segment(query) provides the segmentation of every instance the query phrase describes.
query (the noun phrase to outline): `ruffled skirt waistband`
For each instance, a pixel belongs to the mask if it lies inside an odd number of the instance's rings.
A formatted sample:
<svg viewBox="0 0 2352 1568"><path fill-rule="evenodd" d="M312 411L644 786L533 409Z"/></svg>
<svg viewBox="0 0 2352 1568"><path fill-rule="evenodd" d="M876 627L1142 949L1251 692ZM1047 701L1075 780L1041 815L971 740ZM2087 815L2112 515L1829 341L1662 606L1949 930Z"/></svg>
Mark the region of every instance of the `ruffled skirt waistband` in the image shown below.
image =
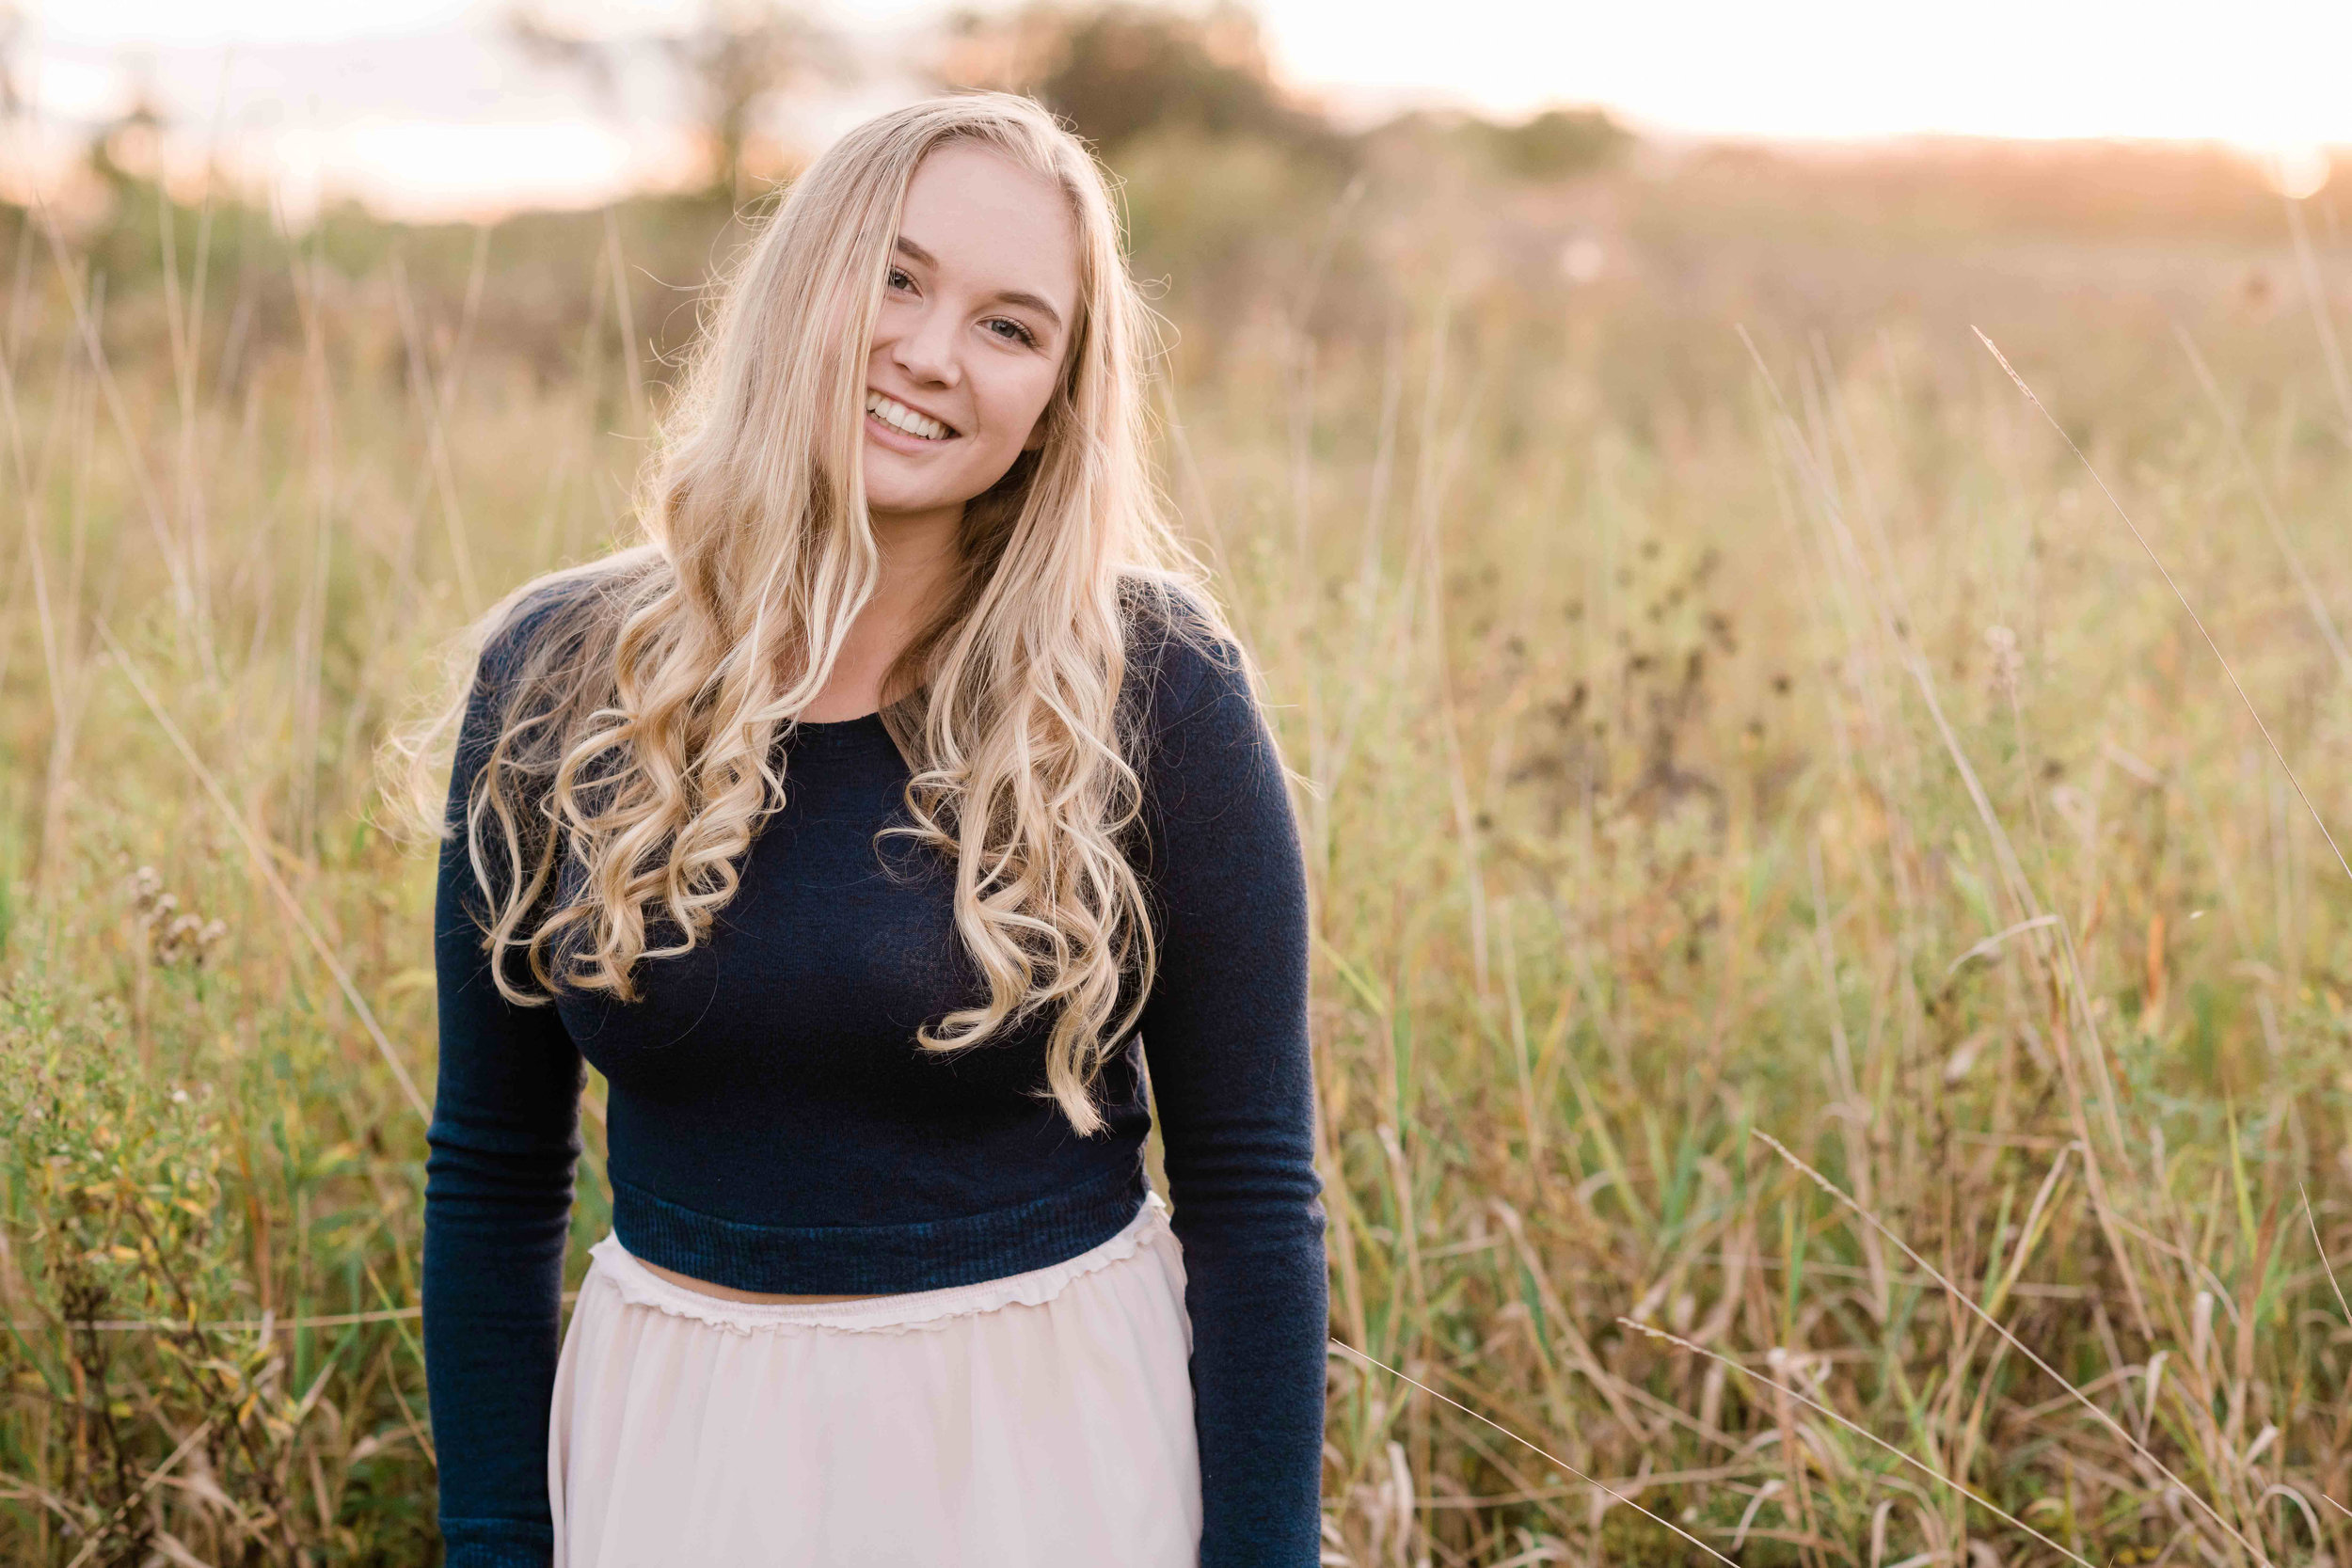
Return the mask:
<svg viewBox="0 0 2352 1568"><path fill-rule="evenodd" d="M698 1292L652 1273L610 1236L597 1244L563 1345L550 1415L549 1489L555 1529L554 1568L834 1568L853 1564L938 1568L1055 1568L1106 1561L1139 1568L1195 1568L1201 1517L1182 1250L1154 1195L1116 1235L1074 1258L992 1281L834 1303L740 1303Z"/></svg>

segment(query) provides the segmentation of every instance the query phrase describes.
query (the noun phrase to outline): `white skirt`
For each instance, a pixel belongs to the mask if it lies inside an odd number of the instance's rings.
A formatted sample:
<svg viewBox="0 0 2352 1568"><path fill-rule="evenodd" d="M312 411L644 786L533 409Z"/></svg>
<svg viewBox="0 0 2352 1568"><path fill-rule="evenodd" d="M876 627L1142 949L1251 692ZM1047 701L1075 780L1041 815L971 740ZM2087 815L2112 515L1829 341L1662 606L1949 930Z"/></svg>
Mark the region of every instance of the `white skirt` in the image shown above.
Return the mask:
<svg viewBox="0 0 2352 1568"><path fill-rule="evenodd" d="M1182 1254L1156 1193L1117 1236L1059 1264L978 1284L829 1304L741 1304L685 1289L650 1272L610 1235L597 1243L562 1348L550 1417L549 1473L556 1568L779 1568L783 1565L1028 1568L1115 1563L1139 1568L1195 1568L1201 1516Z"/></svg>

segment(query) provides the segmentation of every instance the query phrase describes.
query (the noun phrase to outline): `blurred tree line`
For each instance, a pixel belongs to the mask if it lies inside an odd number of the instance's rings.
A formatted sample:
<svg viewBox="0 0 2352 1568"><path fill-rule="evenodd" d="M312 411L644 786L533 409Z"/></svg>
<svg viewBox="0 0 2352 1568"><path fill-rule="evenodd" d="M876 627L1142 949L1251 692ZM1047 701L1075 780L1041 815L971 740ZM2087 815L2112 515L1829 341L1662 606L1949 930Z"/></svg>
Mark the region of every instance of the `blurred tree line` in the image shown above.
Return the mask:
<svg viewBox="0 0 2352 1568"><path fill-rule="evenodd" d="M1204 138L1251 138L1337 171L1352 169L1360 142L1278 85L1253 12L1232 0L1190 7L1133 0L1036 0L1018 10L953 9L916 70L941 87L982 87L1028 93L1050 106L1108 159L1152 134L1180 130ZM537 0L521 0L507 19L507 34L530 57L577 72L601 104L618 110L620 70L630 55L658 55L675 68L707 150L708 190L740 200L757 177L785 172L754 155L759 124L773 103L802 90L835 90L854 84L862 70L847 40L804 10L780 0L711 0L693 22L677 30L634 37L596 37L569 29ZM1600 111L1551 110L1514 125L1459 117L1454 131L1487 156L1498 171L1519 178L1561 179L1604 164L1625 145L1627 135Z"/></svg>
<svg viewBox="0 0 2352 1568"><path fill-rule="evenodd" d="M1226 0L1199 12L1136 4L1086 7L1046 1L1009 13L961 9L951 14L930 71L943 86L991 87L1031 94L1056 111L1115 165L1120 153L1155 133L1177 131L1206 138L1255 138L1337 170L1353 163L1353 142L1314 110L1293 100L1275 83L1254 15Z"/></svg>
<svg viewBox="0 0 2352 1568"><path fill-rule="evenodd" d="M1159 309L1178 325L1182 370L1214 373L1225 345L1262 328L1370 341L1355 329L1389 319L1435 253L1522 294L1523 319L1555 319L1565 295L1600 277L1666 294L1715 276L1722 258L1769 235L1832 254L1896 245L1921 260L1998 238L2128 245L2191 234L2270 243L2278 229L2278 197L2227 149L1946 142L1810 153L1761 147L1656 148L1635 166L1632 138L1604 113L1558 107L1513 123L1431 110L1352 128L1280 81L1254 16L1232 0L1033 0L1010 9L952 11L897 60L870 60L796 0L707 0L661 31L612 37L566 24L563 0L503 0L518 66L569 73L618 125L641 125L649 84L697 130L702 164L678 189L637 194L603 211L522 211L493 225L388 223L351 200L333 200L289 234L267 192L161 179L161 150L176 129L145 99L91 135L64 247L109 341L128 351L172 341L164 261L206 283L196 338L221 365L301 344L297 278L386 308L349 318L414 323L423 352L396 336L366 356L392 375L412 375L441 335L551 382L578 374L599 311L623 324L650 375L692 334L702 290L747 234L746 223L806 156L788 132L793 109L825 102L883 67L943 87L994 87L1034 93L1089 140L1119 180L1136 266ZM0 201L0 263L44 287L58 288L46 240ZM18 101L27 36L0 0L0 110ZM1821 295L1820 266L1791 272L1788 285Z"/></svg>
<svg viewBox="0 0 2352 1568"><path fill-rule="evenodd" d="M568 24L559 0L513 0L503 29L523 61L570 76L600 111L627 124L631 85L657 78L689 117L703 150L701 173L678 191L640 195L603 212L522 212L501 221L485 248L472 224L418 225L380 221L352 199L330 199L299 235L287 235L266 195L214 179L206 201L162 181L163 112L146 99L89 138L83 202L70 247L110 304L109 334L161 327L160 286L167 254L189 277L202 259L211 308L230 318L209 341L242 353L298 342L301 326L287 251L297 245L316 278L379 290L393 271L421 321L451 313L473 296L479 347L519 352L549 378L570 372L579 322L620 276L649 358L673 354L693 330L695 291L732 252L760 204L805 157L777 128L795 99L838 93L876 68L812 11L787 0L710 0L668 30L613 37ZM1401 141L1502 183L1561 182L1609 164L1628 137L1601 114L1557 111L1514 125L1459 116L1411 115L1369 130L1347 130L1278 80L1254 15L1231 0L1178 5L1036 0L1011 11L956 10L898 66L941 88L986 87L1032 93L1085 136L1121 182L1139 274L1160 281L1158 306L1183 325L1213 302L1218 322L1241 320L1295 286L1315 256L1344 293L1349 259L1326 247L1330 214L1351 183ZM45 249L22 212L0 206L0 234ZM10 34L0 26L0 92L8 92ZM395 374L407 355L385 355Z"/></svg>

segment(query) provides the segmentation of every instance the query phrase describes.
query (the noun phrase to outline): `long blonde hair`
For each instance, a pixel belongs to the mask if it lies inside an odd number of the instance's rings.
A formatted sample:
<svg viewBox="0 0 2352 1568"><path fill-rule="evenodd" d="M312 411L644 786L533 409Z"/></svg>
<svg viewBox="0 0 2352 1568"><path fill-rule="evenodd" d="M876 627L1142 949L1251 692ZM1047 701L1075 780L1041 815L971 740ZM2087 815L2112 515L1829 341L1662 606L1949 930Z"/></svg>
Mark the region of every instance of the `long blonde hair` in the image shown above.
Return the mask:
<svg viewBox="0 0 2352 1568"><path fill-rule="evenodd" d="M848 133L807 167L750 245L708 321L646 472L636 546L524 586L476 626L485 644L528 614L535 625L501 686L496 736L466 799L463 826L497 985L515 1003L541 1005L559 985L635 1000L641 961L690 952L737 890L744 852L789 784L777 741L819 692L880 570L859 466L866 360L908 181L926 154L950 140L981 142L1056 184L1074 213L1080 300L1064 372L1041 420L1043 442L963 511L960 573L934 621L912 641L885 681L884 723L912 768L904 832L953 862L955 926L987 983L986 1004L951 1012L916 1037L930 1051L962 1050L1050 1012L1045 1087L1082 1134L1104 1126L1089 1092L1105 1055L1136 1024L1156 964L1144 892L1125 852L1142 803L1133 707L1120 700L1137 619L1202 641L1231 642L1167 518L1147 467L1143 379L1157 336L1127 268L1106 175L1082 144L1028 98L987 91L936 98L881 115ZM437 739L462 723L464 692L438 715ZM523 956L537 990L516 985L506 968Z"/></svg>

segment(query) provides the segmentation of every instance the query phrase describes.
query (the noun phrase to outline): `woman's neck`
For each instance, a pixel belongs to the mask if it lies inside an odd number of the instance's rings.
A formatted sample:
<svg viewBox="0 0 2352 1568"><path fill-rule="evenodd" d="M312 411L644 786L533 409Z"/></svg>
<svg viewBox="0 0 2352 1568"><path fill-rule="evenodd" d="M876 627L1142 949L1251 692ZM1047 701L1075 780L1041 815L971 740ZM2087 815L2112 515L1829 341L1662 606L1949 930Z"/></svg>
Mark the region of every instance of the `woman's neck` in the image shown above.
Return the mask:
<svg viewBox="0 0 2352 1568"><path fill-rule="evenodd" d="M862 717L883 706L883 682L902 651L930 623L952 585L959 561L958 538L961 518L961 506L918 513L871 515L880 556L880 575L875 592L849 630L825 688L800 716L813 722L828 722Z"/></svg>

